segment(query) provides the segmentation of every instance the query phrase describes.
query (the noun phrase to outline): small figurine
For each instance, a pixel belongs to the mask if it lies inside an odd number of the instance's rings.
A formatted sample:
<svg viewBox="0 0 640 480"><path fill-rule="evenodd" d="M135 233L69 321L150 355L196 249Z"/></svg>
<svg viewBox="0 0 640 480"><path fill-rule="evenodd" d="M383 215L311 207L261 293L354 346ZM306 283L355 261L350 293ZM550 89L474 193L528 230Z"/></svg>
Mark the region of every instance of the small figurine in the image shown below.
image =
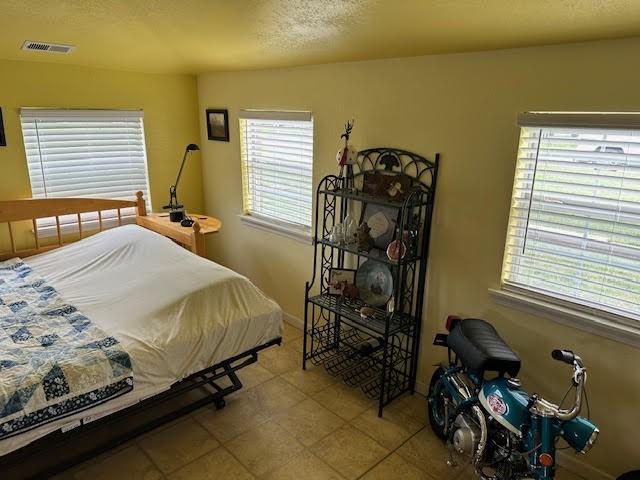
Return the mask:
<svg viewBox="0 0 640 480"><path fill-rule="evenodd" d="M359 294L359 290L358 287L353 284L349 284L345 282L345 284L342 290L342 296L352 299L358 298Z"/></svg>
<svg viewBox="0 0 640 480"><path fill-rule="evenodd" d="M363 308L362 306L359 312L362 318L367 318L374 315L376 311L374 308L364 306Z"/></svg>
<svg viewBox="0 0 640 480"><path fill-rule="evenodd" d="M391 199L395 198L398 194L403 194L405 193L402 186L400 182L395 182L391 184L386 193Z"/></svg>
<svg viewBox="0 0 640 480"><path fill-rule="evenodd" d="M342 297L353 299L358 298L359 293L359 289L353 284L349 283L345 280L340 281L332 285L336 292L337 290Z"/></svg>
<svg viewBox="0 0 640 480"><path fill-rule="evenodd" d="M345 131L340 138L345 140L344 146L338 150L336 157L337 162L340 167L339 177L343 178L344 168L347 165L347 184L351 185L353 178L353 172L352 165L356 163L358 151L349 143L349 138L353 128L354 120L346 123L345 127Z"/></svg>
<svg viewBox="0 0 640 480"><path fill-rule="evenodd" d="M358 228L356 233L358 250L367 252L370 251L374 244L374 241L370 234L371 229L366 222L363 222Z"/></svg>
<svg viewBox="0 0 640 480"><path fill-rule="evenodd" d="M386 308L388 313L393 314L395 311L395 297L392 295L387 304Z"/></svg>

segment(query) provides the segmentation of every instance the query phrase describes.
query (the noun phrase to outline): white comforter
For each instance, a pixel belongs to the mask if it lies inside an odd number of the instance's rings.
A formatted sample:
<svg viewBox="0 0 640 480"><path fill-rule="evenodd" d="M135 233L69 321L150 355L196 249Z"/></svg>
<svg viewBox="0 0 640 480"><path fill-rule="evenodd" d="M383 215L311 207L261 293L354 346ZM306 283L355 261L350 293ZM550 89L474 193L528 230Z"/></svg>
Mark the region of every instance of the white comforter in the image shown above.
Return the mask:
<svg viewBox="0 0 640 480"><path fill-rule="evenodd" d="M138 226L130 225L106 231L56 250L26 259L30 266L56 289L66 302L75 306L106 332L117 338L128 352L133 362L134 390L124 396L88 411L38 428L0 442L0 456L50 432L82 418L123 407L166 389L175 382L193 373L280 336L282 327L282 313L278 305L267 297L246 278L226 268L199 257L172 243L169 239Z"/></svg>

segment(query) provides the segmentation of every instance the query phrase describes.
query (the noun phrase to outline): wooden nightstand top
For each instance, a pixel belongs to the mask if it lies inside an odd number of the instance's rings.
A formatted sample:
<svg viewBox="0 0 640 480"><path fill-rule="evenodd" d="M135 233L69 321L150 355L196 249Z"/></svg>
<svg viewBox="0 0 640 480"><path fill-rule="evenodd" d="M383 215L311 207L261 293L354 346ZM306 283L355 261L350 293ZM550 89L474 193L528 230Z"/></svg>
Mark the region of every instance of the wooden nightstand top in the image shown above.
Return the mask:
<svg viewBox="0 0 640 480"><path fill-rule="evenodd" d="M220 220L216 218L193 213L188 216L199 223L201 227L200 232L204 234L209 234L218 232L221 228L222 224ZM181 231L188 232L192 231L193 227L185 227L181 226L180 222L171 222L168 213L151 213L146 216L146 219L151 222Z"/></svg>
<svg viewBox="0 0 640 480"><path fill-rule="evenodd" d="M216 218L204 215L192 213L188 216L197 222L191 227L184 227L178 222L171 222L168 213L154 213L144 216L138 216L136 220L137 224L170 238L184 245L200 256L206 257L204 241L204 236L218 232L221 228L222 224L220 220Z"/></svg>

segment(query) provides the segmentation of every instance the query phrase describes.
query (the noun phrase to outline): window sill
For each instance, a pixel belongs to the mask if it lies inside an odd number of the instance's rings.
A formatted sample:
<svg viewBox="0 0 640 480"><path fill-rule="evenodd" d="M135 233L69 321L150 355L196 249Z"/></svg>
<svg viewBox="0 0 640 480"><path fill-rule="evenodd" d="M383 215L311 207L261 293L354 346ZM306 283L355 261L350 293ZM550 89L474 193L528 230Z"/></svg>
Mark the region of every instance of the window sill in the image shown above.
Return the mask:
<svg viewBox="0 0 640 480"><path fill-rule="evenodd" d="M310 232L290 226L281 225L269 220L264 219L249 215L240 215L240 221L248 226L287 237L305 244L312 244L312 237Z"/></svg>
<svg viewBox="0 0 640 480"><path fill-rule="evenodd" d="M640 326L636 327L617 322L612 319L560 305L534 296L528 295L524 292L504 288L500 289L489 289L489 293L496 303L501 305L544 317L561 324L573 327L635 347L640 349Z"/></svg>

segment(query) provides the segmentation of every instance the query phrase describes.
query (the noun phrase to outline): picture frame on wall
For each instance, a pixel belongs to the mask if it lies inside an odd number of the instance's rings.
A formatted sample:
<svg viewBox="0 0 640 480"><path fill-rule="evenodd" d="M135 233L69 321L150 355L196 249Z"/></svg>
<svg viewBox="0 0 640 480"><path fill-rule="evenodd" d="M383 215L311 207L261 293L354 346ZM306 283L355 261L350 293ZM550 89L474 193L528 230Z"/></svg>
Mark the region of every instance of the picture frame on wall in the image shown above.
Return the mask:
<svg viewBox="0 0 640 480"><path fill-rule="evenodd" d="M0 147L2 147L6 146L6 138L4 128L2 112L2 110L0 107Z"/></svg>
<svg viewBox="0 0 640 480"><path fill-rule="evenodd" d="M208 136L209 140L223 141L228 142L229 138L228 109L206 109L206 120Z"/></svg>

